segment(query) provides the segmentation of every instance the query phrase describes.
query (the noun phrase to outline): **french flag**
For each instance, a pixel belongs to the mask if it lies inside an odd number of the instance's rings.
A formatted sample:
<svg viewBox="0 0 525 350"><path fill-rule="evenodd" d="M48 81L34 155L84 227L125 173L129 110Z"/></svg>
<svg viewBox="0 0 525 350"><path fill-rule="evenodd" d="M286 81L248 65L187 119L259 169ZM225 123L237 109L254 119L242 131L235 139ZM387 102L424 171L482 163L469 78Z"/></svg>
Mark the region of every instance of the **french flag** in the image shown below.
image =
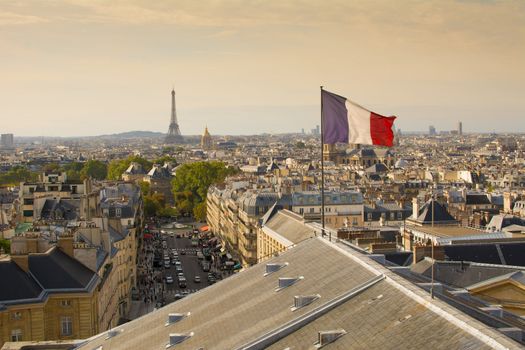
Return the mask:
<svg viewBox="0 0 525 350"><path fill-rule="evenodd" d="M389 147L393 146L394 134L392 128L396 116L387 117L379 115L364 108L343 97L321 89L322 99L323 142L326 144L348 143L387 146Z"/></svg>

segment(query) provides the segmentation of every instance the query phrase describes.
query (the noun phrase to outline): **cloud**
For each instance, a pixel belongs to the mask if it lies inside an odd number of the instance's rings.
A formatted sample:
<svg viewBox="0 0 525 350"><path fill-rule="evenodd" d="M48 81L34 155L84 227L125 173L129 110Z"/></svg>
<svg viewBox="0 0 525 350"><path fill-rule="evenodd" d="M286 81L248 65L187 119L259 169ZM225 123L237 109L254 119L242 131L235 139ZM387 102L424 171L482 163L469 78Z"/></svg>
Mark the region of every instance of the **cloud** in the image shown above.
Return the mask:
<svg viewBox="0 0 525 350"><path fill-rule="evenodd" d="M41 17L30 15L26 15L9 12L0 11L0 26L16 25L33 24L38 23L47 22L47 20Z"/></svg>

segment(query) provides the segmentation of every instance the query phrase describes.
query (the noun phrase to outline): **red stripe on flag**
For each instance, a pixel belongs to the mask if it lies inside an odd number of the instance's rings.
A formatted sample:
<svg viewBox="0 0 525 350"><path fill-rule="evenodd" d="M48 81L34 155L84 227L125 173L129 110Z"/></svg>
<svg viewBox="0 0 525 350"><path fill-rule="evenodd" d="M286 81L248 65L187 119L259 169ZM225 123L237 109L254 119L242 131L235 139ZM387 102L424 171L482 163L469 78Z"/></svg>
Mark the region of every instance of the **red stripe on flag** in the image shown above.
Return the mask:
<svg viewBox="0 0 525 350"><path fill-rule="evenodd" d="M392 147L393 143L394 135L392 130L392 126L396 117L385 117L372 112L370 112L370 131L373 145L378 145Z"/></svg>

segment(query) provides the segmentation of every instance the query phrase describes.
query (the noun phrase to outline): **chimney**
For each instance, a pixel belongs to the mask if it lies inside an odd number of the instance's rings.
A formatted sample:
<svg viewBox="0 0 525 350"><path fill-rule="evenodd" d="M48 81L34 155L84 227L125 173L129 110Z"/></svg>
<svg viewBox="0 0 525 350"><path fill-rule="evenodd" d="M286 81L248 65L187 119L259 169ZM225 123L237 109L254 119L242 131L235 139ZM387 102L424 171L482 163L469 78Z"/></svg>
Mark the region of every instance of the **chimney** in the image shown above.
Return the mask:
<svg viewBox="0 0 525 350"><path fill-rule="evenodd" d="M510 213L512 210L512 206L511 208L512 202L512 197L510 192L504 192L504 194L503 209L505 213Z"/></svg>
<svg viewBox="0 0 525 350"><path fill-rule="evenodd" d="M417 197L414 197L412 200L412 204L413 212L412 216L415 220L419 216L419 212L420 206L419 201Z"/></svg>
<svg viewBox="0 0 525 350"><path fill-rule="evenodd" d="M71 234L64 233L58 237L58 248L71 257L74 258L73 237L73 235Z"/></svg>

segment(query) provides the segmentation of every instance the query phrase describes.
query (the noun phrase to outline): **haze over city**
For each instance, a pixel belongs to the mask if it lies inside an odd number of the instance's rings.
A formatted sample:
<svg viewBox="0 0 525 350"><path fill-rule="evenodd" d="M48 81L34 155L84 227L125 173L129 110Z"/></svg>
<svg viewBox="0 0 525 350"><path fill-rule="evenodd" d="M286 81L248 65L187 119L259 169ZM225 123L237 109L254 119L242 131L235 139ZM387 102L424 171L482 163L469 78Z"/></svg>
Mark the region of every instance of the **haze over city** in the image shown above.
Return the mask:
<svg viewBox="0 0 525 350"><path fill-rule="evenodd" d="M180 128L183 134L200 134L206 124L214 134L250 134L266 132L300 132L301 128L309 130L319 123L319 85L347 97L381 114L399 116L396 126L404 131L424 131L432 124L439 130L451 130L460 119L466 132L523 132L525 111L525 1L378 1L374 2L348 1L240 1L218 2L172 1L90 1L59 0L51 2L29 1L0 2L0 115L3 131L26 136L78 136L108 134L133 130L167 131L170 113L170 90L175 87Z"/></svg>

